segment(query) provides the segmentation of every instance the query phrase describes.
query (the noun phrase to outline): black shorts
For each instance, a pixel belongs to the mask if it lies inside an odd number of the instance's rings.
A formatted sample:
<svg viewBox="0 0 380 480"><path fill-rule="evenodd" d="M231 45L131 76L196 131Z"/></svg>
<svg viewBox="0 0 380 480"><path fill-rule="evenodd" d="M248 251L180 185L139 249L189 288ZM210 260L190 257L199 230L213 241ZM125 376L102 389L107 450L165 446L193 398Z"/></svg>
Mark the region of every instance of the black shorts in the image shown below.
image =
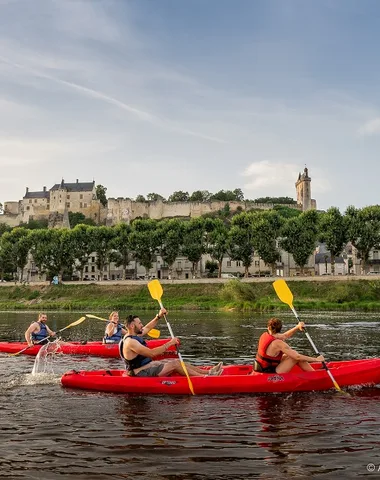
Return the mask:
<svg viewBox="0 0 380 480"><path fill-rule="evenodd" d="M260 363L256 360L254 362L254 371L260 373L276 373L276 367L278 366L270 366L266 368L263 368Z"/></svg>

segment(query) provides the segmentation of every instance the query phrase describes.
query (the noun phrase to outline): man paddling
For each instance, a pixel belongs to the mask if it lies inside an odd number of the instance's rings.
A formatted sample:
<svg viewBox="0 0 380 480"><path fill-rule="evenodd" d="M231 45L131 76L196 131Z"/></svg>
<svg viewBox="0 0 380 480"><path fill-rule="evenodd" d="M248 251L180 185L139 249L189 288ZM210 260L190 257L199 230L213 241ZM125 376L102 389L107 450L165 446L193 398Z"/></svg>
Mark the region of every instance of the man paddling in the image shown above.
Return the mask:
<svg viewBox="0 0 380 480"><path fill-rule="evenodd" d="M26 331L25 334L25 338L27 342L30 347L37 343L41 345L46 344L49 336L53 336L56 334L46 325L47 319L47 315L44 313L39 313L38 320L32 323Z"/></svg>
<svg viewBox="0 0 380 480"><path fill-rule="evenodd" d="M128 375L142 377L161 377L168 376L175 372L185 377L186 374L181 365L180 360L171 360L157 361L151 360L156 356L164 354L170 346L179 344L178 338L173 338L163 345L152 349L148 348L142 336L155 326L156 323L155 318L144 327L138 316L130 315L127 320L126 327L128 332L119 344L120 354L125 363ZM222 362L209 370L199 368L186 363L186 368L190 376L220 375L222 372ZM158 318L167 313L166 308L161 308Z"/></svg>
<svg viewBox="0 0 380 480"><path fill-rule="evenodd" d="M321 362L325 360L321 354L317 357L310 357L299 353L290 347L285 341L293 336L297 331L301 331L305 325L303 321L298 323L299 324L281 335L282 324L281 320L277 318L272 318L268 320L267 331L262 334L259 340L258 350L254 364L254 371L264 373L285 373L290 372L293 367L297 365L304 371L314 371L309 362Z"/></svg>

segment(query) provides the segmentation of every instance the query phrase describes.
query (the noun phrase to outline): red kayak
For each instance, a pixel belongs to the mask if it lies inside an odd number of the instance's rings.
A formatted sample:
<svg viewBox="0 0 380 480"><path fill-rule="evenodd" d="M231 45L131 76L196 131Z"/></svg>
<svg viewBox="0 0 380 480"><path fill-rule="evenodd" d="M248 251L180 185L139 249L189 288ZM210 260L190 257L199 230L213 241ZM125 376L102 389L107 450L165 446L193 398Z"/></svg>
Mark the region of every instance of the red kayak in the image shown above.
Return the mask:
<svg viewBox="0 0 380 480"><path fill-rule="evenodd" d="M300 367L294 367L290 373L282 374L252 373L252 365L233 365L224 367L222 376L191 377L195 394L230 394L292 392L297 391L317 391L333 389L333 384L327 372L320 363L311 364L315 371L311 372L301 371ZM62 386L67 387L105 392L151 394L185 395L190 394L187 378L182 376L158 377L129 377L124 370L76 371L72 370L64 374L61 379ZM329 362L328 366L340 387L355 386L372 386L380 382L380 358L371 359L335 362ZM206 375L209 367L204 367Z"/></svg>
<svg viewBox="0 0 380 480"><path fill-rule="evenodd" d="M86 355L106 357L119 357L119 353L118 344L104 344L101 342L90 341L85 343L77 342L61 342L56 352L59 353L73 355ZM18 352L27 346L27 342L0 342L0 352L9 353L14 353ZM167 339L161 339L147 340L147 346L150 348L154 348L160 346L170 340L166 338ZM36 356L43 345L35 345L25 350L22 354ZM165 353L164 357L167 358L177 357L177 353L175 347L171 345ZM157 359L160 357L154 357Z"/></svg>

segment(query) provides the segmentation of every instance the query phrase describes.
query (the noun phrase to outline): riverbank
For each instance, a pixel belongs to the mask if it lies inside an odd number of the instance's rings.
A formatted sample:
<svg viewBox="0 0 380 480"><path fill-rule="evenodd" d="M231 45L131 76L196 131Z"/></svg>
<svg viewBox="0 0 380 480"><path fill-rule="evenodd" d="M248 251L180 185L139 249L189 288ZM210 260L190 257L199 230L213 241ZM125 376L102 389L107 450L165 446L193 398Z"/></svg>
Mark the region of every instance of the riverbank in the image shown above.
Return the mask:
<svg viewBox="0 0 380 480"><path fill-rule="evenodd" d="M107 311L111 310L132 311L151 310L157 308L157 302L150 297L146 282L126 282L73 283L60 285L36 284L26 285L0 284L0 310L88 310ZM233 309L245 311L267 311L290 308L278 300L272 285L273 279L265 278L250 281L207 279L207 281L189 281L176 282L162 281L164 293L162 299L165 306L172 310L224 310ZM347 310L380 311L380 279L369 278L307 278L287 279L288 284L294 296L294 304L297 310Z"/></svg>

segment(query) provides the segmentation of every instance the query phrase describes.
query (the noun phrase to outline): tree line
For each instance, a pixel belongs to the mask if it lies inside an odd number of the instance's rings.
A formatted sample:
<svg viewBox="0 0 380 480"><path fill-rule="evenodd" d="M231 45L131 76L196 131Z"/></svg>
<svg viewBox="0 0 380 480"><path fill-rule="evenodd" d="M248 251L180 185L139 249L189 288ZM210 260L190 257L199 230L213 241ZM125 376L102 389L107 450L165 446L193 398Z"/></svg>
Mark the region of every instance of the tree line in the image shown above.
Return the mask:
<svg viewBox="0 0 380 480"><path fill-rule="evenodd" d="M22 281L22 273L31 254L40 273L44 273L51 277L55 275L73 275L77 270L82 280L84 268L88 263L90 255L96 254L97 267L101 271L112 262L123 269L125 279L128 266L133 259L144 267L148 273L159 254L171 272L177 256L185 256L192 263L192 273L195 277L201 256L207 253L217 265L219 278L221 274L222 261L225 256L241 262L244 267L246 277L253 260L253 254L259 256L274 273L280 257L280 249L291 254L302 272L318 242L324 242L331 254L332 270L334 274L334 258L340 255L349 241L356 249L364 271L372 249L380 248L380 206L371 206L360 209L349 207L343 215L335 206L324 212L310 211L290 215L287 208L242 212L231 215L221 210L219 217L200 217L187 220L173 219L154 220L150 219L136 219L130 224L119 224L113 227L78 224L72 229L57 229L16 227L12 229L0 223L0 279L7 273Z"/></svg>

